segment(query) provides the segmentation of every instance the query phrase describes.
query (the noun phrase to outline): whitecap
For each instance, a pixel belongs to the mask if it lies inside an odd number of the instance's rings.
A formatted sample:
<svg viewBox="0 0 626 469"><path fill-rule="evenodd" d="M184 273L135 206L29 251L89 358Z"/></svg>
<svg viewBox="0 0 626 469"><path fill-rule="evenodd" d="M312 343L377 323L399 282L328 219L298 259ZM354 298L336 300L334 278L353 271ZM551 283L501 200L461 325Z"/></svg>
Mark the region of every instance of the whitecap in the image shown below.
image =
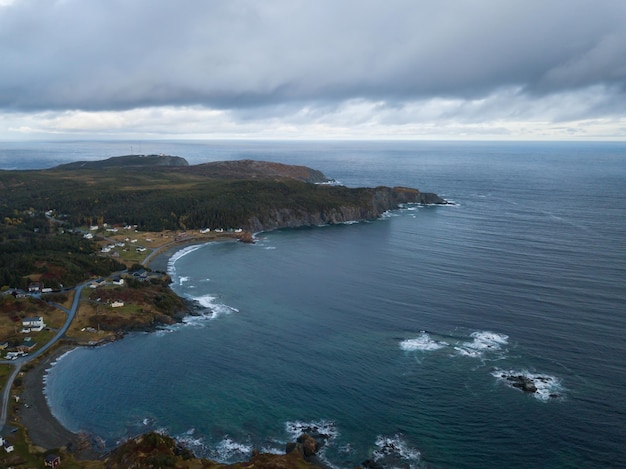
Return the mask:
<svg viewBox="0 0 626 469"><path fill-rule="evenodd" d="M400 342L400 348L405 351L432 351L440 349L446 346L446 343L436 341L432 339L428 333L422 331L418 337L404 340Z"/></svg>
<svg viewBox="0 0 626 469"><path fill-rule="evenodd" d="M525 369L517 370L509 370L495 369L491 374L499 381L512 388L527 392L537 399L543 401L547 401L562 397L565 390L561 383L561 379L555 376L541 373L534 373ZM523 389L524 383L528 383L530 389Z"/></svg>
<svg viewBox="0 0 626 469"><path fill-rule="evenodd" d="M392 436L385 436L379 435L376 440L375 444L376 448L372 453L372 457L376 462L385 467L407 467L411 468L415 467L421 458L421 454L419 450L409 446L401 435L397 434Z"/></svg>
<svg viewBox="0 0 626 469"><path fill-rule="evenodd" d="M470 337L474 340L461 343L454 347L459 355L471 357L483 357L485 352L501 351L503 346L508 344L509 337L504 334L487 331L477 331L470 334Z"/></svg>

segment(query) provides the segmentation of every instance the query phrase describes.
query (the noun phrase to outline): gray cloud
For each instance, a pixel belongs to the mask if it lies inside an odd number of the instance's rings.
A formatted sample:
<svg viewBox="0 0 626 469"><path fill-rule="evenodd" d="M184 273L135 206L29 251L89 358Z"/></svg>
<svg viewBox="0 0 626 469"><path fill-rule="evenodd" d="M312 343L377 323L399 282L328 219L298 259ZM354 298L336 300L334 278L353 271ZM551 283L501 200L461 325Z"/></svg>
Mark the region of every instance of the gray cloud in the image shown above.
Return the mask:
<svg viewBox="0 0 626 469"><path fill-rule="evenodd" d="M428 2L408 0L367 1L305 0L187 0L179 2L152 0L19 0L0 8L0 105L4 111L81 110L120 110L151 106L201 105L212 108L237 109L286 105L300 107L312 103L323 108L350 99L382 100L389 103L436 98L474 100L513 89L518 97L537 99L565 92L594 90L602 95L593 102L593 114L614 113L625 103L626 63L626 3L620 0L478 1L447 0Z"/></svg>

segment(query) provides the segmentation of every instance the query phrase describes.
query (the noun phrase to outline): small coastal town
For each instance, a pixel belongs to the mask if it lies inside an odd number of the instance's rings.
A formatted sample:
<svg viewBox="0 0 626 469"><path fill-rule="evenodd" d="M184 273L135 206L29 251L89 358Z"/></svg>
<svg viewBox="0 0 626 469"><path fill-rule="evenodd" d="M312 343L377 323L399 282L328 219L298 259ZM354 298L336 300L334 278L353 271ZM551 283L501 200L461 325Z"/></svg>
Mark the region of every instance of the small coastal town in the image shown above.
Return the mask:
<svg viewBox="0 0 626 469"><path fill-rule="evenodd" d="M0 467L84 467L74 461L81 450L70 452L66 446L52 449L40 446L37 429L28 426L23 417L33 408L28 396L34 395L32 389L27 392L24 386L25 378L42 358L78 346L93 347L120 339L127 331L152 330L160 324L168 324L178 320L186 307L183 301L168 289L169 278L163 270L152 270L149 266L157 254L190 243L201 243L219 240L236 239L242 235L242 229L213 229L155 232L141 232L133 225L111 226L105 223L82 228L81 233L84 238L96 243L100 250L98 256L114 258L128 268L104 277L94 277L77 285L60 285L50 288L40 276L32 276L26 289L4 286L0 292L0 385L2 401L0 420ZM159 292L160 303L153 300L155 290ZM55 211L48 211L46 216L52 219ZM169 300L165 300L164 292L170 293ZM36 389L36 393L42 394L43 389Z"/></svg>

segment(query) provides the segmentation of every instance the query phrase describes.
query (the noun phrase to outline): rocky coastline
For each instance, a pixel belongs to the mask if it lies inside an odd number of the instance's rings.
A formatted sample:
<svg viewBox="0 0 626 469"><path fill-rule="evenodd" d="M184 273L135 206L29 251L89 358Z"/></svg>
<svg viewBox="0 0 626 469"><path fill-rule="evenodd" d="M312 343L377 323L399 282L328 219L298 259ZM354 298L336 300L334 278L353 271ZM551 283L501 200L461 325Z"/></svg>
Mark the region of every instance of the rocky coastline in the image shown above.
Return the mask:
<svg viewBox="0 0 626 469"><path fill-rule="evenodd" d="M28 405L16 411L19 421L27 430L30 443L37 451L58 450L72 454L75 459L105 462L105 456L97 451L87 435L72 433L56 419L48 405L44 392L46 371L59 357L78 346L97 346L123 338L126 333L138 331L153 331L162 326L182 321L186 316L197 314L198 305L183 298L184 306L171 314L161 316L163 320L153 320L149 323L136 323L122 324L104 339L91 343L84 343L71 339L66 339L50 353L43 357L26 373L22 395L24 402ZM284 228L327 225L378 219L386 212L407 204L440 205L449 203L434 193L423 193L416 189L399 187L358 188L358 197L341 204L312 209L302 208L273 208L255 215L249 219L244 231L237 236L241 242L254 242L254 233L266 232ZM259 467L298 467L324 466L315 456L324 443L324 435L318 435L311 429L286 448L285 460L275 455L254 455L251 463L241 463L242 467L253 463ZM215 242L197 239L173 244L149 259L150 269L162 272L167 271L169 259L185 245ZM112 463L118 450L107 456L106 467L126 467L127 459L123 459L119 466ZM183 451L178 453L174 450L171 457L189 459L190 455ZM304 176L320 178L324 175L308 173ZM210 462L210 467L222 467L217 463ZM264 164L259 167L268 172L268 165ZM175 295L168 285L164 287ZM224 171L223 164L218 169ZM271 171L278 170L272 166Z"/></svg>
<svg viewBox="0 0 626 469"><path fill-rule="evenodd" d="M379 219L385 212L396 209L403 204L446 205L451 204L436 194L423 192L416 189L397 187L392 188L382 186L375 188L362 190L366 192L368 202L356 205L342 205L338 207L332 207L317 211L308 211L300 209L280 208L273 209L261 215L255 216L249 219L247 228L252 232L261 232L284 228L295 228L309 226L317 226L367 220Z"/></svg>

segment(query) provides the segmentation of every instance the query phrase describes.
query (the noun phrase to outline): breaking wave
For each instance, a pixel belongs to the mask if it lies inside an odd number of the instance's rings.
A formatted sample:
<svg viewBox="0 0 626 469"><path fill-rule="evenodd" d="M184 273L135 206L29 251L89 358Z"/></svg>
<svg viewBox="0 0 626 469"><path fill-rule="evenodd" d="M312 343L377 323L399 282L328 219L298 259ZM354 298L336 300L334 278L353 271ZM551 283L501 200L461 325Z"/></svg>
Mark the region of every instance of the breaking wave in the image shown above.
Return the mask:
<svg viewBox="0 0 626 469"><path fill-rule="evenodd" d="M473 332L466 338L453 338L449 336L443 336L437 340L433 339L431 334L423 331L416 337L400 341L400 348L405 351L411 352L416 351L428 352L442 349L453 350L454 355L477 358L483 358L486 353L498 352L502 352L504 347L508 344L509 337L504 334L487 331L477 331Z"/></svg>
<svg viewBox="0 0 626 469"><path fill-rule="evenodd" d="M446 347L448 344L444 342L439 342L432 339L429 334L424 331L422 331L418 337L404 340L400 342L400 349L407 351L428 351L437 350Z"/></svg>
<svg viewBox="0 0 626 469"><path fill-rule="evenodd" d="M508 345L508 336L504 334L500 334L487 331L478 331L470 334L472 340L470 341L463 342L454 347L454 348L459 355L473 357L482 357L485 352L489 352L500 351L504 345Z"/></svg>
<svg viewBox="0 0 626 469"><path fill-rule="evenodd" d="M208 243L203 243L205 244L200 244L188 246L180 250L175 253L168 259L167 268L167 272L173 279L176 273L175 264L179 259L205 246Z"/></svg>
<svg viewBox="0 0 626 469"><path fill-rule="evenodd" d="M339 434L336 428L335 422L328 420L320 420L316 421L307 422L299 421L289 421L285 423L285 430L294 442L298 437L304 433L307 433L315 438L319 438L328 441L335 439Z"/></svg>
<svg viewBox="0 0 626 469"><path fill-rule="evenodd" d="M216 446L209 451L210 457L219 462L233 462L248 459L251 457L253 450L252 444L236 442L226 435Z"/></svg>
<svg viewBox="0 0 626 469"><path fill-rule="evenodd" d="M376 448L372 454L372 458L379 466L394 468L412 468L417 467L421 457L420 451L410 446L406 443L401 435L396 434L392 436L378 436L375 443Z"/></svg>

